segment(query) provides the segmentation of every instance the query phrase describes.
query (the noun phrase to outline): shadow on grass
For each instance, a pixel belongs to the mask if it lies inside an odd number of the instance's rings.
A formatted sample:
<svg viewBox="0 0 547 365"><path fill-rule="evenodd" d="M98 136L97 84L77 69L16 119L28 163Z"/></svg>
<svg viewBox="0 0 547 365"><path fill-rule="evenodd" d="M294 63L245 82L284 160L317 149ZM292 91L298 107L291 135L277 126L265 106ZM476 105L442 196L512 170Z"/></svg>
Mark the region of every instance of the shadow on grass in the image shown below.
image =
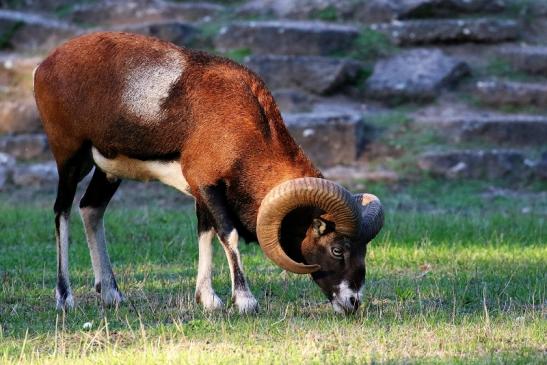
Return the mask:
<svg viewBox="0 0 547 365"><path fill-rule="evenodd" d="M313 282L306 277L283 273L266 262L257 248L251 247L244 250L249 262L259 262L254 269L247 265L251 287L261 306L259 317L238 315L233 307L216 314L205 313L193 301L195 267L184 267L175 263L151 262L145 266L120 265L117 271L120 285L128 300L117 309L103 309L92 289L93 280L91 270L79 271L72 276L77 307L64 315L55 311L53 294L54 278L51 274L45 275L40 282L31 282L16 276L4 275L0 314L3 336L22 340L28 334L35 336L50 334L59 329L59 318L63 317L63 331L70 333L81 332L83 323L90 322L99 323L107 316L111 331L128 331L128 322L138 327L141 323L149 329L177 323L198 334L202 329L196 327L195 321L211 321L213 328L229 323L234 326L256 320L271 323L288 319L292 321L312 320L308 326L322 326L324 321L335 321L340 324L363 323L389 327L402 322L424 320L457 325L467 321L482 321L486 318L511 320L529 313L540 313L545 299L545 262L540 259L515 266L509 261L502 267L498 259L481 258L466 264L450 263L445 266L421 263L421 254L412 253L418 260L402 260L400 267L383 268L381 253L376 252L368 264L369 271L363 303L358 315L344 317L334 313ZM214 284L222 298L229 303L230 284L227 266L220 264ZM475 248L477 255L481 256L481 250Z"/></svg>

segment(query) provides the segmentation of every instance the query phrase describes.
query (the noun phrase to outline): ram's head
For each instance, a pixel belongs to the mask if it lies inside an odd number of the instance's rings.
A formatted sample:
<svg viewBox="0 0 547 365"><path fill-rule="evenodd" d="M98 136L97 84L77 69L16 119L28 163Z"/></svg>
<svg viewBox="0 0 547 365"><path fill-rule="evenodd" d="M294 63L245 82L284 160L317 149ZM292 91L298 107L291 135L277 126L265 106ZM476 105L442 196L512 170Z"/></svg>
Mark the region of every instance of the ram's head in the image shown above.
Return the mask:
<svg viewBox="0 0 547 365"><path fill-rule="evenodd" d="M365 278L365 257L367 244L377 235L383 224L383 208L378 198L370 194L353 195L338 184L323 179L307 177L291 180L278 185L267 194L260 206L257 222L257 232L259 243L266 255L280 267L291 272L303 274L310 274L330 301L337 312L354 312L359 306Z"/></svg>

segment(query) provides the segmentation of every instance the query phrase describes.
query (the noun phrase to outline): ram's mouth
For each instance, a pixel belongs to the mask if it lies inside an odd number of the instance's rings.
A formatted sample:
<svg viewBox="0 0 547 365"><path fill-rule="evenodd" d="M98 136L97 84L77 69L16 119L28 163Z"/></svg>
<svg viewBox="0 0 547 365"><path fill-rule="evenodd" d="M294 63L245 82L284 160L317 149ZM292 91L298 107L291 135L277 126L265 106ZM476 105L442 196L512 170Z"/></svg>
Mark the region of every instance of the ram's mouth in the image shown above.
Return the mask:
<svg viewBox="0 0 547 365"><path fill-rule="evenodd" d="M332 305L335 312L342 314L350 314L355 313L358 309L360 304L359 300L353 299L352 301L351 298L347 300L339 300L342 298L336 298L336 297L331 300L331 305Z"/></svg>

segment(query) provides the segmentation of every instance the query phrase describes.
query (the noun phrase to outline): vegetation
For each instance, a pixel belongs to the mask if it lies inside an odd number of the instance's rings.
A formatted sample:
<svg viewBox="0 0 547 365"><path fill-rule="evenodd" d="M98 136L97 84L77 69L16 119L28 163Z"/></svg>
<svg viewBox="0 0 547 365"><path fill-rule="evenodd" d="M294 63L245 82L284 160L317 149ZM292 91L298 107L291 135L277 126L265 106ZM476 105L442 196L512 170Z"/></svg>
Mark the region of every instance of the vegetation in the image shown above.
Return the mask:
<svg viewBox="0 0 547 365"><path fill-rule="evenodd" d="M398 107L388 112L378 113L365 118L366 123L373 127L371 142L366 148L366 154L370 162L374 164L378 162L390 169L408 178L414 179L423 177L421 170L417 169L417 156L428 150L433 146L443 144L442 136L435 130L424 125L413 123L412 118L408 114L415 106L409 104Z"/></svg>
<svg viewBox="0 0 547 365"><path fill-rule="evenodd" d="M515 69L508 61L498 58L492 58L488 63L485 68L486 69L479 73L485 73L485 76L496 77L517 81L529 81L533 78L524 72Z"/></svg>
<svg viewBox="0 0 547 365"><path fill-rule="evenodd" d="M236 49L231 49L225 53L224 52L223 56L231 59L239 63L243 63L246 57L251 55L251 49L247 48L240 48Z"/></svg>
<svg viewBox="0 0 547 365"><path fill-rule="evenodd" d="M378 31L366 27L361 30L359 35L355 41L354 50L350 56L354 58L365 62L369 62L381 57L387 56L396 52L397 48L396 46L392 44L388 37L384 34Z"/></svg>
<svg viewBox="0 0 547 365"><path fill-rule="evenodd" d="M13 47L11 41L16 32L24 25L23 22L19 21L15 22L11 25L6 27L6 29L2 32L0 32L0 50L2 50Z"/></svg>
<svg viewBox="0 0 547 365"><path fill-rule="evenodd" d="M544 363L547 323L544 316L547 255L545 224L546 194L532 190L522 194L500 192L481 182L440 184L432 179L406 187L370 185L366 189L381 196L386 206L386 225L380 236L371 243L367 257L367 282L362 308L356 316L336 316L317 288L307 277L284 273L269 262L256 245L242 245L242 255L252 289L261 304L261 313L255 316L240 316L231 307L223 313L207 314L192 302L197 257L195 223L190 205L175 206L168 190L157 205L135 205L130 189L122 191L121 200L114 201L106 222L111 255L120 286L129 300L117 309L101 309L92 290L93 280L89 256L80 222L74 213L72 221L71 271L77 306L72 312L58 313L54 310L55 256L53 222L49 199L30 199L25 204L13 193L0 195L0 231L0 362L73 364L78 363L366 363L379 361L414 363ZM214 285L221 298L228 299L230 289L228 269L222 250L216 249Z"/></svg>
<svg viewBox="0 0 547 365"><path fill-rule="evenodd" d="M314 12L310 15L311 18L323 21L335 21L339 20L339 17L338 12L335 6L330 5L322 9L319 9Z"/></svg>

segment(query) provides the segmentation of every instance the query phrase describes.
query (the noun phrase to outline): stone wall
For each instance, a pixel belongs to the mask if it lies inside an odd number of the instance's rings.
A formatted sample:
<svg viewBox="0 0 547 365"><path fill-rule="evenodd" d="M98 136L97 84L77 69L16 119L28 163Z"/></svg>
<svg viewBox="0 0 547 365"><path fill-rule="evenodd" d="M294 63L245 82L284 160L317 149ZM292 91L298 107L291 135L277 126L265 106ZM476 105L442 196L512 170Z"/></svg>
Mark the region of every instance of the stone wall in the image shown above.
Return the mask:
<svg viewBox="0 0 547 365"><path fill-rule="evenodd" d="M23 1L0 3L0 189L10 185L33 186L56 183L55 167L42 130L32 93L32 70L54 46L71 37L98 30L129 31L162 38L178 45L201 49L230 57L246 65L262 77L278 101L288 128L316 164L340 180L342 174L357 179L390 181L429 174L444 178L471 178L531 181L545 178L547 143L547 120L542 116L547 109L547 14L540 1L494 0L304 0L300 1L268 0L201 2L178 2L161 0ZM406 169L398 169L398 160L405 161Z"/></svg>

